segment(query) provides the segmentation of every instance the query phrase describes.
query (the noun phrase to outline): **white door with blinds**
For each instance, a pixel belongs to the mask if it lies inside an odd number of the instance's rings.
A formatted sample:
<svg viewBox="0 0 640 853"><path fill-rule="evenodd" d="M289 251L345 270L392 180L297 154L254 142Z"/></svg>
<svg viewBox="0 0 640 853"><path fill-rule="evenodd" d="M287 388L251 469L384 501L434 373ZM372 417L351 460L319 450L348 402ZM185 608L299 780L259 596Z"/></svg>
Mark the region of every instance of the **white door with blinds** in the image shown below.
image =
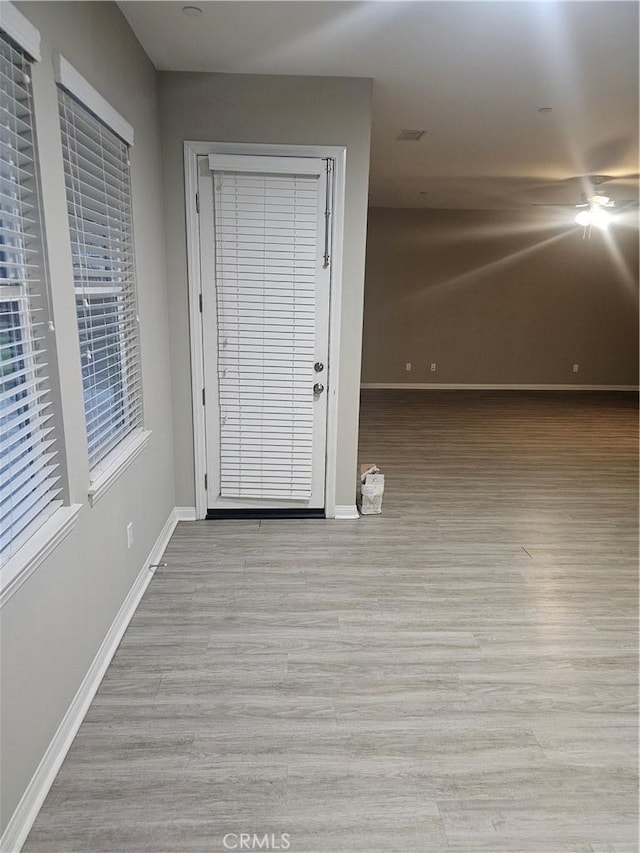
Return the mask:
<svg viewBox="0 0 640 853"><path fill-rule="evenodd" d="M206 482L209 516L237 510L270 511L320 510L324 509L328 363L328 333L330 286L330 260L329 217L331 189L327 159L236 155L211 155L200 158L199 193L204 372L203 404L205 408L207 473Z"/></svg>

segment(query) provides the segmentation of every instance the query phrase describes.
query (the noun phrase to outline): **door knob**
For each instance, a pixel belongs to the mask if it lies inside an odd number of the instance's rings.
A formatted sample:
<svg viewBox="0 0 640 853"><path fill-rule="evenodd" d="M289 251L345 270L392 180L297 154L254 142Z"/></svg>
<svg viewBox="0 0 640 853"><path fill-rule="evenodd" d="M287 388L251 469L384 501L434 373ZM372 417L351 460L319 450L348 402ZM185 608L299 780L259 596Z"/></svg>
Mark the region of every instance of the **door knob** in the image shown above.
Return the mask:
<svg viewBox="0 0 640 853"><path fill-rule="evenodd" d="M314 394L318 394L317 395L321 394L324 390L324 385L320 383L316 383L313 387Z"/></svg>
<svg viewBox="0 0 640 853"><path fill-rule="evenodd" d="M314 368L315 372L322 372L324 369L324 364L321 362L317 362L314 364Z"/></svg>

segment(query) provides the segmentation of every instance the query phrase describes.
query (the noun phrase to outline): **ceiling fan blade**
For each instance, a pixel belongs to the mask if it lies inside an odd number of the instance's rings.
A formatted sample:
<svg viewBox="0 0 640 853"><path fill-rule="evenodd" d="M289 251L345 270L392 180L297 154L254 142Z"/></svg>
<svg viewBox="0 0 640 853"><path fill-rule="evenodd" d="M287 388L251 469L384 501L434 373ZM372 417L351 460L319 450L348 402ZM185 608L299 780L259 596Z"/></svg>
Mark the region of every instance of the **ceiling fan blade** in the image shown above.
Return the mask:
<svg viewBox="0 0 640 853"><path fill-rule="evenodd" d="M624 199L617 202L615 206L616 211L621 212L627 209L637 208L640 204L640 200L637 198L633 199Z"/></svg>
<svg viewBox="0 0 640 853"><path fill-rule="evenodd" d="M639 180L640 173L627 173L622 175L596 174L575 175L557 180L550 180L542 179L536 184L532 184L526 189L536 191L543 191L564 188L568 191L578 193L584 198L600 194L608 194L609 187L614 190L618 185L631 184Z"/></svg>
<svg viewBox="0 0 640 853"><path fill-rule="evenodd" d="M640 177L640 173L629 173L621 175L611 176L607 179L606 183L612 183L617 181L622 182L628 182L638 180Z"/></svg>

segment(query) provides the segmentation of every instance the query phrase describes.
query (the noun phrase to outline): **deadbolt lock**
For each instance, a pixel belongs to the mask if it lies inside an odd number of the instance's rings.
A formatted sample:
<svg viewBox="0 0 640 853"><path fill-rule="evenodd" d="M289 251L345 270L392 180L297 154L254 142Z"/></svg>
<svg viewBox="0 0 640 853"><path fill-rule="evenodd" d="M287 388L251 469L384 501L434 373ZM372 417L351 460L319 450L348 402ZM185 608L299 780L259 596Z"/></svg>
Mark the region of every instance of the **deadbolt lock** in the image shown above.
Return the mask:
<svg viewBox="0 0 640 853"><path fill-rule="evenodd" d="M315 372L322 372L324 369L324 364L321 362L317 362L314 364L314 368Z"/></svg>

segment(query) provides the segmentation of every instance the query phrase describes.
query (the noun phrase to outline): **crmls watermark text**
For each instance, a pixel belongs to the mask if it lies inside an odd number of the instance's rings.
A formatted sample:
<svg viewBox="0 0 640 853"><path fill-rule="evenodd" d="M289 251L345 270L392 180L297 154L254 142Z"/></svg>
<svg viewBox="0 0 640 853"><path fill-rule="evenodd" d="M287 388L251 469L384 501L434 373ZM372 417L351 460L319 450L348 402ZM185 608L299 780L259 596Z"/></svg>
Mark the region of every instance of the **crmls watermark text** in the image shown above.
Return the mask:
<svg viewBox="0 0 640 853"><path fill-rule="evenodd" d="M287 851L291 848L290 838L288 833L277 834L271 833L260 834L254 833L227 833L223 838L224 849L242 851L253 850L276 851Z"/></svg>

